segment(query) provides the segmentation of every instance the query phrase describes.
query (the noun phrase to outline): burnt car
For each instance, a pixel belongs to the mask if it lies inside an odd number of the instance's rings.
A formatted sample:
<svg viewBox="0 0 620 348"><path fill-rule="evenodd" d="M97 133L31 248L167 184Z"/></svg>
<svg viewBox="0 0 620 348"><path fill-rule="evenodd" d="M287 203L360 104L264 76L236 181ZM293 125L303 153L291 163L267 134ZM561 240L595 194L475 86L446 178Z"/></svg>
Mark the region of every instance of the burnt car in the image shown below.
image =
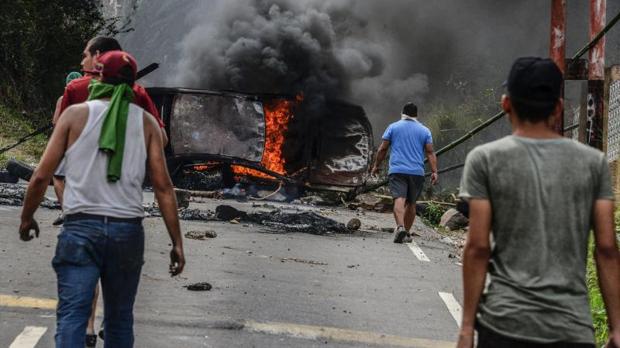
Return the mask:
<svg viewBox="0 0 620 348"><path fill-rule="evenodd" d="M329 100L317 106L296 95L252 94L229 91L214 91L180 88L149 88L148 91L160 111L170 141L165 149L169 168L174 178L190 171L195 171L224 173L225 181L253 180L279 182L319 189L352 190L363 186L372 158L373 138L371 125L362 107L338 100Z"/></svg>

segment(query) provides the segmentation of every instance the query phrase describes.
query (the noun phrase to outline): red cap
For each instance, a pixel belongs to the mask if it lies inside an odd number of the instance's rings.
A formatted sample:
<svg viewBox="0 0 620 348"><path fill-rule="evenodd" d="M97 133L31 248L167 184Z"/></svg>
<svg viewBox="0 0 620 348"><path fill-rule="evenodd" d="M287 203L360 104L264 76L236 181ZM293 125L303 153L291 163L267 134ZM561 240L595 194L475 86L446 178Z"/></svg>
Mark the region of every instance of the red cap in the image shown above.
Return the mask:
<svg viewBox="0 0 620 348"><path fill-rule="evenodd" d="M98 57L95 64L95 73L100 73L104 78L108 77L119 77L121 69L126 66L130 67L133 74L133 78L136 79L137 65L135 58L128 53L120 50L106 52Z"/></svg>

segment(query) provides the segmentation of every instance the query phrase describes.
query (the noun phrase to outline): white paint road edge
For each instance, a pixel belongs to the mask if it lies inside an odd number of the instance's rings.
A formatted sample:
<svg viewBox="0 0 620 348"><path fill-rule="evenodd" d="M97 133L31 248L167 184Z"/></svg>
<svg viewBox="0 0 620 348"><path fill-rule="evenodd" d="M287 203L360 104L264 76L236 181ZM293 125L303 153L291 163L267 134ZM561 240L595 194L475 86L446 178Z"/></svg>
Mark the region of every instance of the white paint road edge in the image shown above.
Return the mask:
<svg viewBox="0 0 620 348"><path fill-rule="evenodd" d="M439 295L447 307L450 313L456 322L459 327L461 326L462 314L462 308L452 293L438 292Z"/></svg>
<svg viewBox="0 0 620 348"><path fill-rule="evenodd" d="M413 239L410 243L406 243L409 248L418 259L419 260L425 262L430 262L430 260Z"/></svg>
<svg viewBox="0 0 620 348"><path fill-rule="evenodd" d="M45 333L48 328L44 327L26 326L20 335L19 334L8 348L34 348L40 339Z"/></svg>

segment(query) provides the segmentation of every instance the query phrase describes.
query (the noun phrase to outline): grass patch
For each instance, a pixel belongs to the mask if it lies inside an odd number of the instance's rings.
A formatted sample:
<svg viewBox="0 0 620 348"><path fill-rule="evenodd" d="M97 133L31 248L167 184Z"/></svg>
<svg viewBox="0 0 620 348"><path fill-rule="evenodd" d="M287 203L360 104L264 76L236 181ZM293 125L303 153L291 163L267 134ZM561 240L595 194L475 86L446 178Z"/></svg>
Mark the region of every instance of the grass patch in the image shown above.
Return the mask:
<svg viewBox="0 0 620 348"><path fill-rule="evenodd" d="M608 333L606 312L601 292L598 284L598 280L595 262L593 253L594 249L594 243L593 238L590 238L589 249L586 278L588 288L591 311L595 332L596 345L599 346L603 345L607 340Z"/></svg>
<svg viewBox="0 0 620 348"><path fill-rule="evenodd" d="M588 288L591 310L595 332L595 337L597 346L602 346L608 341L608 334L607 317L603 300L598 283L597 271L593 253L594 251L594 240L592 235L589 244L589 251L587 267L586 280ZM620 236L620 210L615 211L615 223L616 233Z"/></svg>
<svg viewBox="0 0 620 348"><path fill-rule="evenodd" d="M0 148L13 144L21 137L32 132L36 129L24 115L1 104L0 105ZM4 168L7 162L11 157L33 165L37 164L44 150L48 140L47 135L41 134L20 145L15 148L0 154L0 168Z"/></svg>
<svg viewBox="0 0 620 348"><path fill-rule="evenodd" d="M440 204L433 202L429 202L423 212L419 215L427 226L437 227L439 225L442 215L446 212L446 208Z"/></svg>

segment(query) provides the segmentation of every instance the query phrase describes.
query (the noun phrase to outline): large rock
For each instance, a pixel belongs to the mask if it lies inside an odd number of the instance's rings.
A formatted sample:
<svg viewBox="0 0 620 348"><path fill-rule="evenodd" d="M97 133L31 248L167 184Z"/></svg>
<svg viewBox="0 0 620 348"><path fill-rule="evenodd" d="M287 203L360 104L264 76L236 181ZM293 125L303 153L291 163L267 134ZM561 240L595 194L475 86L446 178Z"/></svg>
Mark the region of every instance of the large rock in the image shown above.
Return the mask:
<svg viewBox="0 0 620 348"><path fill-rule="evenodd" d="M379 212L387 212L392 210L393 204L393 199L389 196L367 193L356 196L355 200L350 206L356 209L360 207L366 210L371 210Z"/></svg>
<svg viewBox="0 0 620 348"><path fill-rule="evenodd" d="M464 228L468 225L468 219L461 213L453 208L446 211L442 216L440 220L440 226L444 227L450 230L456 230Z"/></svg>

